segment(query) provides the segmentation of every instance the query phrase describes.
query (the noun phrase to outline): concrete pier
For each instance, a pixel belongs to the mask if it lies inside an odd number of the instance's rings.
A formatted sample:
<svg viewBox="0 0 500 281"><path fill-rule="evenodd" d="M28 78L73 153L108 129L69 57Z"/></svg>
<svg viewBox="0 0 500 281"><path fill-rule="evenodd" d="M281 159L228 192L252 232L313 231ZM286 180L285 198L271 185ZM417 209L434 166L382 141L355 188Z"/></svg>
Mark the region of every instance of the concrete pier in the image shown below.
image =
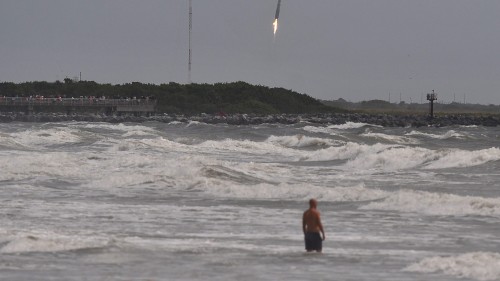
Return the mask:
<svg viewBox="0 0 500 281"><path fill-rule="evenodd" d="M119 115L123 113L132 114L139 116L146 115L150 115L156 112L157 101L153 99L108 99L86 98L37 98L15 97L0 97L0 112L24 112L28 115L41 112L64 112L69 115L77 113L89 112L92 113L103 113L107 115Z"/></svg>

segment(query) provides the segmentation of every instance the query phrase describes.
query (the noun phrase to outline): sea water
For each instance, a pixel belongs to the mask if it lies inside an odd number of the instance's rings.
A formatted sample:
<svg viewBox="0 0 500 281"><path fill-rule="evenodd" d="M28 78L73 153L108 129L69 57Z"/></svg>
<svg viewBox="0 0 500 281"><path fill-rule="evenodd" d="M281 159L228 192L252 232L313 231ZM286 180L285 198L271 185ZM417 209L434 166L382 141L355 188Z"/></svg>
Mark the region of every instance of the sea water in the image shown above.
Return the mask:
<svg viewBox="0 0 500 281"><path fill-rule="evenodd" d="M67 122L63 123L0 123L0 280L500 280L500 128L464 127L383 128L366 124L321 125L306 123L290 125L266 124L255 126L212 125L195 122L109 124L105 123ZM300 218L310 198L317 198L326 234L322 254L305 254Z"/></svg>

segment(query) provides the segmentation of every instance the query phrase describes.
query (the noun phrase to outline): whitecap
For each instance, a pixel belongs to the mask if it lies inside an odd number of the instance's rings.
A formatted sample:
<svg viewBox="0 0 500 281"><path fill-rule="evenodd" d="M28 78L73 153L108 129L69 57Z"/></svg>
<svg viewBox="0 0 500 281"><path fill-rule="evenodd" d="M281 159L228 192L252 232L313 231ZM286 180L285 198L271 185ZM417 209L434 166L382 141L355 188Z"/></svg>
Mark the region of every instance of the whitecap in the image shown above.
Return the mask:
<svg viewBox="0 0 500 281"><path fill-rule="evenodd" d="M317 133L322 133L332 135L337 135L334 130L328 127L307 126L306 126L305 126L301 129L308 132Z"/></svg>
<svg viewBox="0 0 500 281"><path fill-rule="evenodd" d="M462 139L460 138L465 138L466 136L457 132L453 130L450 130L445 133L440 135L432 134L416 131L411 131L411 132L404 135L408 136L422 136L430 138L438 139L442 139L443 140L453 138L457 138Z"/></svg>
<svg viewBox="0 0 500 281"><path fill-rule="evenodd" d="M286 147L320 147L329 146L338 144L332 140L328 139L320 138L315 138L306 136L299 134L300 135L286 136L271 136L266 140L267 142L276 143Z"/></svg>
<svg viewBox="0 0 500 281"><path fill-rule="evenodd" d="M430 273L441 272L445 274L461 278L468 278L482 281L495 280L500 280L500 254L491 252L472 252L454 256L445 257L441 256L430 257L426 258L403 269L405 271L411 272Z"/></svg>
<svg viewBox="0 0 500 281"><path fill-rule="evenodd" d="M347 122L345 124L333 125L328 126L328 128L333 129L337 129L344 130L361 128L367 126L378 127L382 127L365 123Z"/></svg>
<svg viewBox="0 0 500 281"><path fill-rule="evenodd" d="M254 155L276 155L288 157L295 157L299 154L297 150L279 145L272 142L257 142L249 140L237 140L228 138L223 140L217 141L213 140L209 140L196 145L195 147L204 151L209 148L211 152L226 152L231 153L233 152L246 153Z"/></svg>
<svg viewBox="0 0 500 281"><path fill-rule="evenodd" d="M20 132L12 133L11 136L13 138L19 143L25 146L30 147L46 147L51 145L73 143L77 143L83 140L78 135L76 130L70 128L60 127L57 128L43 129L36 129L28 130Z"/></svg>
<svg viewBox="0 0 500 281"><path fill-rule="evenodd" d="M415 168L429 161L436 159L436 155L433 150L417 147L395 146L386 146L379 144L362 147L356 157L345 163L347 168L359 170L366 170L375 169L389 171Z"/></svg>
<svg viewBox="0 0 500 281"><path fill-rule="evenodd" d="M304 154L300 160L307 161L320 161L343 160L353 160L362 155L368 155L377 154L394 146L380 144L370 145L360 144L352 142L349 142L344 145L331 147L307 153Z"/></svg>
<svg viewBox="0 0 500 281"><path fill-rule="evenodd" d="M310 198L316 198L321 201L338 202L353 202L375 200L383 198L387 196L387 192L377 189L366 188L363 184L352 186L340 187L327 187L317 186L310 184L291 184L285 183L277 184L270 184L264 183L248 186L230 184L227 182L216 180L207 180L200 188L206 193L210 194L217 197L230 198L258 199L261 200L277 200L300 201L308 200Z"/></svg>
<svg viewBox="0 0 500 281"><path fill-rule="evenodd" d="M399 191L388 193L388 196L382 200L370 203L360 208L367 210L383 210L403 212L410 212L431 215L464 216L467 215L493 216L500 216L500 198L487 198L471 196L462 196L444 193L435 193L423 191L399 190Z"/></svg>
<svg viewBox="0 0 500 281"><path fill-rule="evenodd" d="M390 135L381 133L376 133L368 132L363 134L360 136L372 138L381 139L400 144L418 144L421 143L417 140L409 137L401 136Z"/></svg>
<svg viewBox="0 0 500 281"><path fill-rule="evenodd" d="M489 162L496 161L500 160L500 148L491 148L487 149L477 150L473 151L459 150L458 149L441 151L439 154L439 158L425 166L426 169L436 169L464 167L469 167L481 165Z"/></svg>

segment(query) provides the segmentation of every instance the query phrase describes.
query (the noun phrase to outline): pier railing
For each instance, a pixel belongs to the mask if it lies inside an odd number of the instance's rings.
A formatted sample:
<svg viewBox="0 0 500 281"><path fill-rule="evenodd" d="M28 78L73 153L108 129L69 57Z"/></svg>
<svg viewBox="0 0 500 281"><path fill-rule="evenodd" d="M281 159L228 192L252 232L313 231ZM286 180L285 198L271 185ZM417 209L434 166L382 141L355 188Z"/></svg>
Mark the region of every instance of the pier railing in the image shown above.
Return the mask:
<svg viewBox="0 0 500 281"><path fill-rule="evenodd" d="M64 110L69 113L76 110L85 111L104 111L108 113L120 112L139 113L152 113L156 111L157 100L155 99L144 98L136 99L132 98L120 99L109 99L89 97L73 98L62 98L26 97L6 97L0 96L0 108L25 111L31 113L46 107L49 110Z"/></svg>
<svg viewBox="0 0 500 281"><path fill-rule="evenodd" d="M0 105L16 105L20 106L27 105L42 105L53 106L57 105L66 106L94 106L98 107L107 106L116 106L120 105L131 106L138 105L136 106L147 105L156 105L156 99L112 99L90 98L37 98L15 97L0 97Z"/></svg>

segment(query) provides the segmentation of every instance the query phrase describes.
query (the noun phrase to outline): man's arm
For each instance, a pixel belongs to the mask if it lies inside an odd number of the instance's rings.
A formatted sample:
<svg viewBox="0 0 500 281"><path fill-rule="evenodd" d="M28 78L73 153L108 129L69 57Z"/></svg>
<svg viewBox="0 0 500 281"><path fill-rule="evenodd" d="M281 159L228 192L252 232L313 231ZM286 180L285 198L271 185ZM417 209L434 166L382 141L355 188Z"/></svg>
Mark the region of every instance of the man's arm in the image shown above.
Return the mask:
<svg viewBox="0 0 500 281"><path fill-rule="evenodd" d="M304 211L302 222L302 227L304 235L306 234L306 221L305 217L306 213Z"/></svg>
<svg viewBox="0 0 500 281"><path fill-rule="evenodd" d="M326 238L322 223L321 224L321 220L319 212L318 212L317 216L318 222L318 226L320 231L321 231L323 238L324 241Z"/></svg>

